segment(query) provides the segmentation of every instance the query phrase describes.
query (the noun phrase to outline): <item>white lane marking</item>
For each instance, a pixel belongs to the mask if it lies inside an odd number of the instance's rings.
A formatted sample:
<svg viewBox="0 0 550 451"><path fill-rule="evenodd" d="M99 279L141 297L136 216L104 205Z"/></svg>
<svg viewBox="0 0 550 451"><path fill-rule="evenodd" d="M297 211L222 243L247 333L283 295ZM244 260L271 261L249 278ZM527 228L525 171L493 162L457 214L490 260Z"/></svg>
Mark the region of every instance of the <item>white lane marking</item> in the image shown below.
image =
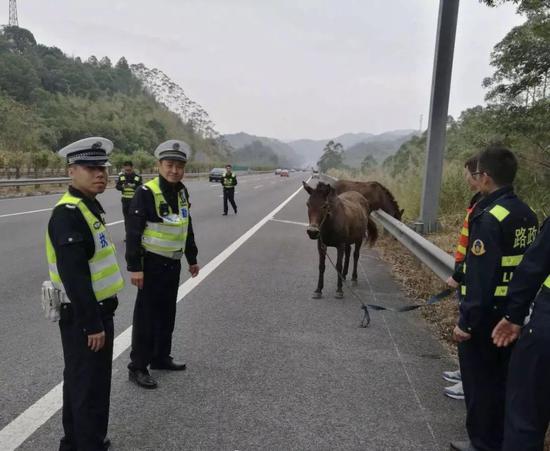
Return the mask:
<svg viewBox="0 0 550 451"><path fill-rule="evenodd" d="M28 211L21 212L8 214L0 215L0 218L15 216L29 214L47 211L51 211L53 209L51 208L46 208L48 209L43 209Z"/></svg>
<svg viewBox="0 0 550 451"><path fill-rule="evenodd" d="M254 186L253 189L257 189L263 187L263 185L256 185L258 186Z"/></svg>
<svg viewBox="0 0 550 451"><path fill-rule="evenodd" d="M120 220L118 221L117 221L105 224L108 226L111 226L119 224L124 222L124 220Z"/></svg>
<svg viewBox="0 0 550 451"><path fill-rule="evenodd" d="M62 383L60 383L3 428L0 432L0 441L3 451L13 451L19 446L62 407ZM267 222L271 219L295 197L303 188L301 187L272 211L203 267L197 277L189 279L179 286L177 302L179 302L261 228ZM113 361L131 346L131 337L132 325L115 338L114 342Z"/></svg>
<svg viewBox="0 0 550 451"><path fill-rule="evenodd" d="M210 184L210 187L218 187L222 184Z"/></svg>
<svg viewBox="0 0 550 451"><path fill-rule="evenodd" d="M271 221L276 222L291 224L303 226L307 227L310 225L307 223L299 222L287 220L284 220L272 218Z"/></svg>

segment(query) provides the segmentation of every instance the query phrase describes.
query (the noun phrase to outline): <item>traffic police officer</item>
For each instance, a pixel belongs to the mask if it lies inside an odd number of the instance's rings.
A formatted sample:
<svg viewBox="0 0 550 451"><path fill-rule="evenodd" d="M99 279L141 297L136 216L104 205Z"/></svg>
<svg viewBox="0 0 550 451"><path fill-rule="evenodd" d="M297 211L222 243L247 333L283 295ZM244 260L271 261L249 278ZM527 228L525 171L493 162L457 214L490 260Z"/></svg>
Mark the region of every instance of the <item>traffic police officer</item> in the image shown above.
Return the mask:
<svg viewBox="0 0 550 451"><path fill-rule="evenodd" d="M132 201L128 221L126 258L132 283L138 287L133 319L131 361L128 366L130 380L140 386L146 388L156 388L157 384L149 372L147 368L180 371L186 368L185 364L175 362L171 356L171 344L175 321L177 296L181 267L180 259L185 254L192 277L198 276L197 252L189 209L189 198L187 190L181 182L190 148L184 141L170 140L159 145L154 153L158 160L159 176L139 187Z"/></svg>
<svg viewBox="0 0 550 451"><path fill-rule="evenodd" d="M81 140L62 148L58 153L67 159L71 184L54 208L48 226L46 237L46 249L50 279L54 287L64 292L65 302L61 305L59 322L65 365L64 374L62 419L65 436L61 439L60 450L97 451L107 449L111 443L106 438L108 424L114 332L113 327L113 316L118 303L116 294L123 288L124 283L115 255L115 249L105 228L104 210L96 198L107 186L108 155L114 146L108 139L94 137Z"/></svg>
<svg viewBox="0 0 550 451"><path fill-rule="evenodd" d="M493 332L494 343L498 346L507 346L515 340L521 332L521 336L513 350L508 374L503 451L543 451L545 434L550 422L550 218L546 218L538 237L525 254L515 273L509 288L509 302L505 312L505 316L498 324ZM531 303L535 297L534 306L528 323L521 331Z"/></svg>
<svg viewBox="0 0 550 451"><path fill-rule="evenodd" d="M223 187L223 207L224 211L223 215L228 215L228 201L230 202L235 214L237 214L237 207L234 198L235 191L235 187L237 184L237 179L236 175L232 171L232 166L229 164L225 166L226 171L221 180L221 183Z"/></svg>
<svg viewBox="0 0 550 451"><path fill-rule="evenodd" d="M123 163L123 170L119 175L115 188L122 193L121 198L124 221L126 228L128 213L131 201L137 188L142 184L142 177L133 171L133 164L130 160Z"/></svg>
<svg viewBox="0 0 550 451"><path fill-rule="evenodd" d="M508 286L515 268L519 263L525 250L534 240L537 228L537 218L533 211L515 195L512 185L517 171L517 160L512 152L502 147L491 147L480 153L477 170L473 175L478 176L480 192L485 196L476 204L469 221L469 240L464 269L465 273L459 321L453 332L454 339L458 342L459 360L467 409L466 426L471 443L453 442L450 447L457 449L501 450L503 437L505 388L510 352L510 348L497 348L493 343L491 337L492 330L503 315L508 303Z"/></svg>

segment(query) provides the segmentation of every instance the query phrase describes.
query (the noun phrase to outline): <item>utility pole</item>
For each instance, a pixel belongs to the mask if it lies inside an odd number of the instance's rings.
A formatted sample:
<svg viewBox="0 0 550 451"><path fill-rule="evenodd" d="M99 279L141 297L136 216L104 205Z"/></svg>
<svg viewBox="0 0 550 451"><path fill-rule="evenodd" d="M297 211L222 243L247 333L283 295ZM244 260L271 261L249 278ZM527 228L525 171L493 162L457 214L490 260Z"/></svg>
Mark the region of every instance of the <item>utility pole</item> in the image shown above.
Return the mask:
<svg viewBox="0 0 550 451"><path fill-rule="evenodd" d="M429 233L437 230L437 219L441 186L449 99L454 49L458 12L459 0L440 0L437 32L432 83L425 170L420 218L416 224L416 229L422 233Z"/></svg>
<svg viewBox="0 0 550 451"><path fill-rule="evenodd" d="M9 26L18 27L17 7L16 0L10 0L9 3Z"/></svg>

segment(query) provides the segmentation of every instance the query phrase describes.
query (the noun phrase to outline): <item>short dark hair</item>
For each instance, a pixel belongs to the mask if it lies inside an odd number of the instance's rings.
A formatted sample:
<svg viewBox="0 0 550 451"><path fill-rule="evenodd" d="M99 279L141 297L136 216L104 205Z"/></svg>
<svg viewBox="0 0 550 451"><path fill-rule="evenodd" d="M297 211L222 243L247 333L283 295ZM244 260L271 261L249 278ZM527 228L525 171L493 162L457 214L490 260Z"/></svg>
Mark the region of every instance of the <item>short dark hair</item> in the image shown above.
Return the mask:
<svg viewBox="0 0 550 451"><path fill-rule="evenodd" d="M477 168L479 159L479 154L475 154L467 159L464 164L464 168L465 168L471 173L477 172Z"/></svg>
<svg viewBox="0 0 550 451"><path fill-rule="evenodd" d="M128 160L124 162L123 165L124 166L133 166L133 165L132 161Z"/></svg>
<svg viewBox="0 0 550 451"><path fill-rule="evenodd" d="M513 183L517 172L518 166L517 160L513 152L506 148L501 146L490 146L480 153L478 163L478 172L484 172L490 176L498 186L502 186L509 185Z"/></svg>
<svg viewBox="0 0 550 451"><path fill-rule="evenodd" d="M230 164L226 164L225 167L227 168L228 167L232 168L232 165Z"/></svg>

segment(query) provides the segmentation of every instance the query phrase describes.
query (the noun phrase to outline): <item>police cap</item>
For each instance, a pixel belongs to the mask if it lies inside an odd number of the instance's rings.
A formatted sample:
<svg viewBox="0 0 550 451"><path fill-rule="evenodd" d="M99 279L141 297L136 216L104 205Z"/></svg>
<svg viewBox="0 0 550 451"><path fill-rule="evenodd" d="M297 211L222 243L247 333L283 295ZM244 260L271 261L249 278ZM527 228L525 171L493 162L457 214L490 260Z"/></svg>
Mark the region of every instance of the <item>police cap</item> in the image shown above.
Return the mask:
<svg viewBox="0 0 550 451"><path fill-rule="evenodd" d="M105 167L111 165L108 161L108 156L111 152L113 148L113 142L103 137L91 137L89 138L85 138L70 144L61 149L58 153L61 157L65 157L68 165L76 164L80 165Z"/></svg>
<svg viewBox="0 0 550 451"><path fill-rule="evenodd" d="M190 153L191 149L189 145L183 141L179 140L169 140L162 143L155 149L154 153L155 157L159 160L167 159L172 160L176 160L186 162L188 153Z"/></svg>

